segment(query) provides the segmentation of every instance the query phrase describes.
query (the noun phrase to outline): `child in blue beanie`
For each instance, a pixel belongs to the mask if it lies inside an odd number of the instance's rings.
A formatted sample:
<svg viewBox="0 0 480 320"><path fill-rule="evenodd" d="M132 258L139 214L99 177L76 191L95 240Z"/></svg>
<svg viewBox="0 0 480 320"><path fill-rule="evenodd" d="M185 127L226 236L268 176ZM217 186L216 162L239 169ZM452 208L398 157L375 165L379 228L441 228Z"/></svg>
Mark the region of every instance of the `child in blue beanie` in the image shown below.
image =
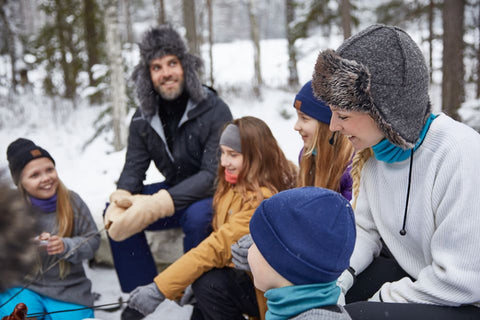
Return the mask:
<svg viewBox="0 0 480 320"><path fill-rule="evenodd" d="M255 212L250 223L250 231L254 243L248 251L248 260L254 279L255 286L266 294L268 309L265 319L351 319L342 306L337 305L341 290L336 283L338 278L349 265L350 257L354 247L356 235L354 214L349 202L342 195L328 189L313 187L302 187L281 192L262 202Z"/></svg>
<svg viewBox="0 0 480 320"><path fill-rule="evenodd" d="M304 144L299 156L299 163L300 167L298 187L313 186L331 189L340 193L349 201L352 197L352 180L350 176L350 169L349 165L352 159L354 151L352 146L346 136L336 133L332 134L329 128L332 112L329 106L321 100L314 96L312 86L312 81L307 81L295 97L293 105L296 109L297 117L294 128L301 136Z"/></svg>

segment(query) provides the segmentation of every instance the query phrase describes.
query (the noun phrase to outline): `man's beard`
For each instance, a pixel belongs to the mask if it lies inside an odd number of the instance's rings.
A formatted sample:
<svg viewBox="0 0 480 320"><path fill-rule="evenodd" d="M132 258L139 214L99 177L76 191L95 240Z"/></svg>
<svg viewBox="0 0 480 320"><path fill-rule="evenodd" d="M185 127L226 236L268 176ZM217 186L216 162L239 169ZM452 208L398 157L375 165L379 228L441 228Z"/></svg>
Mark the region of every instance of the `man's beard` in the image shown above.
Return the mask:
<svg viewBox="0 0 480 320"><path fill-rule="evenodd" d="M175 90L164 90L162 86L158 85L155 89L160 95L164 100L171 101L176 99L183 93L184 87L184 80L182 79L178 86Z"/></svg>

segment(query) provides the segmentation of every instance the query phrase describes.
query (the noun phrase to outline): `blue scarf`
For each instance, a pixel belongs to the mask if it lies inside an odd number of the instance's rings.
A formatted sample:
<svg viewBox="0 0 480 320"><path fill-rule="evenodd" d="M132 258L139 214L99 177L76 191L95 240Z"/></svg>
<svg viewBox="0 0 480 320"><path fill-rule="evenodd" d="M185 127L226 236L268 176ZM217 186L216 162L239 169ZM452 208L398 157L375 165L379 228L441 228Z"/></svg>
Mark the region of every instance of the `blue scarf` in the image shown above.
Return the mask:
<svg viewBox="0 0 480 320"><path fill-rule="evenodd" d="M55 195L47 199L39 199L29 195L29 198L33 207L35 207L39 208L42 212L46 213L55 212L57 208L57 194L55 194Z"/></svg>
<svg viewBox="0 0 480 320"><path fill-rule="evenodd" d="M387 139L384 139L372 147L376 160L383 161L389 163L399 162L408 159L411 154L411 149L404 150L400 147L393 144ZM433 121L438 115L430 114L420 134L420 136L416 144L413 148L415 152L422 143L428 131L430 126Z"/></svg>
<svg viewBox="0 0 480 320"><path fill-rule="evenodd" d="M288 319L308 310L324 306L336 305L341 291L339 287L336 284L336 280L329 283L320 284L298 285L284 287L272 289L265 292L265 296L268 300L267 301L268 310L266 314L266 320L279 320Z"/></svg>

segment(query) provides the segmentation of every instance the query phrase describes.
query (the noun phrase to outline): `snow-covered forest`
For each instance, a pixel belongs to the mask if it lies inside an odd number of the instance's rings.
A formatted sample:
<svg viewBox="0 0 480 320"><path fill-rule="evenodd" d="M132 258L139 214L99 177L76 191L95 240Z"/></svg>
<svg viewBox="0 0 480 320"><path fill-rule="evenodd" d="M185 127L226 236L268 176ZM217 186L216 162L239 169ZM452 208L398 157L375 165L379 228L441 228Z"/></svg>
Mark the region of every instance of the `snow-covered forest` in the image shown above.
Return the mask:
<svg viewBox="0 0 480 320"><path fill-rule="evenodd" d="M292 104L295 94L302 84L310 79L318 52L323 49L337 47L345 37L377 22L398 25L408 31L420 46L431 69L431 100L435 112L443 111L480 131L480 4L476 1L449 0L371 1L345 0L267 0L263 1L195 0L174 1L170 0L2 0L0 6L0 179L10 180L5 151L9 143L19 137L29 138L49 151L55 160L60 179L86 201L99 226L103 209L109 194L113 191L124 162L126 130L135 108L132 83L128 79L138 59L138 43L143 32L161 22L171 23L186 39L191 49L203 58L205 66L202 76L205 84L213 86L231 109L234 117L253 115L266 121L289 159L296 162L302 140L293 129L295 116ZM98 304L114 302L121 296L113 269L88 269L94 281L94 290L101 295ZM169 313L172 319L187 319L190 310L166 303L158 312ZM152 166L147 173L147 182L159 181L163 178ZM98 319L118 319L120 314L99 311L95 314Z"/></svg>

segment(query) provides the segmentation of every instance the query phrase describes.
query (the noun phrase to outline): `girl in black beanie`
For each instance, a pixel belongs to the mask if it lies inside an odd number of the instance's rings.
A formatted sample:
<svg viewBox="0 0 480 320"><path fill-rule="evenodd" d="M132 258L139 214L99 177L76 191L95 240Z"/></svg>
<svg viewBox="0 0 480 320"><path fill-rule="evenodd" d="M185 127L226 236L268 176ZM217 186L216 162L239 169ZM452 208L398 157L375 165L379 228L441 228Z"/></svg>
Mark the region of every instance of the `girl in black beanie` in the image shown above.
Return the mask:
<svg viewBox="0 0 480 320"><path fill-rule="evenodd" d="M35 238L38 244L38 261L37 268L31 276L35 280L22 291L20 284L0 294L0 317L8 315L13 309L17 303L22 302L26 304L30 313L47 313L62 310L79 308L92 305L94 300L91 290L91 282L86 277L82 264L82 260L92 258L99 245L100 240L95 223L88 208L80 196L66 188L59 178L55 166L54 160L48 152L27 139L19 138L10 144L7 150L7 157L12 178L26 202L30 204L35 210L34 217L38 224L40 234ZM85 309L69 313L68 318L73 319L94 318L93 309ZM51 314L46 319L60 319L63 315ZM61 261L55 267L47 269L59 260ZM28 284L32 278L26 278ZM16 296L12 300L8 301L12 296ZM77 248L78 244L86 242Z"/></svg>

